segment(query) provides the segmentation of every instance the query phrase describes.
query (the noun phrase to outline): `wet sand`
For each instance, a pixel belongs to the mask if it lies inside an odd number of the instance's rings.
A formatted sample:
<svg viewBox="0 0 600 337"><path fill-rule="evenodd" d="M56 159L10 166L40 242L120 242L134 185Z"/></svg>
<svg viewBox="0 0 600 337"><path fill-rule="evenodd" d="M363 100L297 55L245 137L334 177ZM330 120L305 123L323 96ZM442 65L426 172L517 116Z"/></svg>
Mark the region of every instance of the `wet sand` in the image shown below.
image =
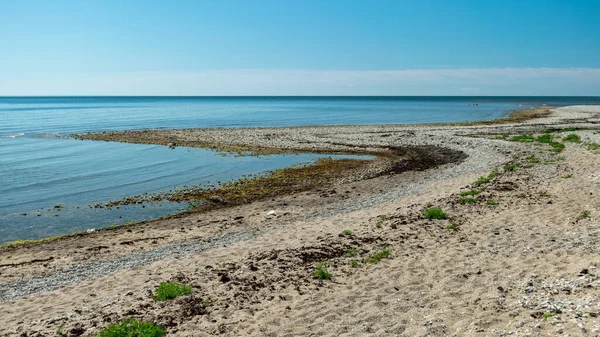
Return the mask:
<svg viewBox="0 0 600 337"><path fill-rule="evenodd" d="M175 144L253 149L374 153L393 148L447 149L465 156L449 158L432 150L427 165L410 164L406 169L336 181L335 185L255 202L21 247L5 247L0 250L0 336L54 336L60 327L67 336L92 336L107 325L131 316L165 326L169 336L242 335L264 336L461 335L469 336L524 335L595 335L600 326L597 232L600 214L600 154L586 144L600 142L600 107L569 107L553 110L551 115L514 124L459 126L368 126L259 129L132 131L100 135L95 139L161 143L164 138ZM593 129L551 134L566 147L560 154L544 143L508 141L514 135L571 127ZM193 286L193 294L165 302L155 302L152 294L160 282L176 280ZM439 207L447 213L448 220L431 220L422 215L428 207ZM326 261L332 280L314 279L315 264ZM473 186L479 176L487 176L493 169L498 172L488 183ZM374 264L372 257L388 248L392 255ZM582 144L561 141L569 134L580 135ZM473 188L480 192L472 197L460 194Z"/></svg>

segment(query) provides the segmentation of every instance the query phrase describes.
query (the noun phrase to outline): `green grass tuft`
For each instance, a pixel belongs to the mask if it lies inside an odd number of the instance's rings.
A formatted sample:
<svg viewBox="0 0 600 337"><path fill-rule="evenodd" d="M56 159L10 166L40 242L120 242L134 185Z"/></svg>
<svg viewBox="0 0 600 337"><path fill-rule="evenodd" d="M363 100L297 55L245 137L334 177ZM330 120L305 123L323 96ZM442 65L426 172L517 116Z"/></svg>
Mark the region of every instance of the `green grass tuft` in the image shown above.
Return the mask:
<svg viewBox="0 0 600 337"><path fill-rule="evenodd" d="M359 266L359 262L356 260L352 260L351 263L351 267L354 268L358 268Z"/></svg>
<svg viewBox="0 0 600 337"><path fill-rule="evenodd" d="M521 164L518 162L514 163L511 164L503 166L504 171L516 171L519 166L520 168Z"/></svg>
<svg viewBox="0 0 600 337"><path fill-rule="evenodd" d="M486 203L488 205L497 205L498 203L497 201L490 199L491 200L487 200Z"/></svg>
<svg viewBox="0 0 600 337"><path fill-rule="evenodd" d="M347 257L354 257L358 254L357 253L355 248L352 248L348 249L348 250L345 255Z"/></svg>
<svg viewBox="0 0 600 337"><path fill-rule="evenodd" d="M526 158L526 159L528 162L533 164L540 163L540 159L538 159L538 158L534 156L536 155L532 155Z"/></svg>
<svg viewBox="0 0 600 337"><path fill-rule="evenodd" d="M457 201L462 204L471 203L476 203L477 201L478 200L474 198L464 197L466 198L461 198Z"/></svg>
<svg viewBox="0 0 600 337"><path fill-rule="evenodd" d="M342 236L348 236L353 235L353 232L350 230L344 230L339 234Z"/></svg>
<svg viewBox="0 0 600 337"><path fill-rule="evenodd" d="M567 137L563 138L563 141L566 142L581 143L581 138L579 135L575 134L569 134Z"/></svg>
<svg viewBox="0 0 600 337"><path fill-rule="evenodd" d="M429 208L424 211L424 216L429 219L436 219L440 220L442 219L446 219L447 214L444 212L439 208Z"/></svg>
<svg viewBox="0 0 600 337"><path fill-rule="evenodd" d="M600 145L599 143L591 142L586 144L588 150L593 151L595 151L600 150Z"/></svg>
<svg viewBox="0 0 600 337"><path fill-rule="evenodd" d="M478 194L481 192L478 190L471 190L467 191L463 191L459 194L462 196L473 196Z"/></svg>
<svg viewBox="0 0 600 337"><path fill-rule="evenodd" d="M188 294L192 292L192 287L184 285L178 282L165 282L160 284L156 291L155 296L156 301L163 301L175 298L179 296Z"/></svg>
<svg viewBox="0 0 600 337"><path fill-rule="evenodd" d="M550 145L553 149L554 152L560 152L565 149L565 145L562 143L554 141L554 136L550 134L543 134L535 139L535 141L546 144Z"/></svg>
<svg viewBox="0 0 600 337"><path fill-rule="evenodd" d="M98 334L98 337L160 337L165 336L166 332L165 329L152 323L148 322L141 322L134 319L125 319L122 323L118 324L112 324L103 330Z"/></svg>
<svg viewBox="0 0 600 337"><path fill-rule="evenodd" d="M532 142L536 139L531 135L517 135L519 136L514 136L510 139L511 141L526 142Z"/></svg>
<svg viewBox="0 0 600 337"><path fill-rule="evenodd" d="M561 177L564 178L572 178L573 176L573 174L568 174L564 176Z"/></svg>
<svg viewBox="0 0 600 337"><path fill-rule="evenodd" d="M474 186L478 186L489 183L490 182L494 179L497 174L497 170L495 169L489 173L487 177L479 177L473 184Z"/></svg>
<svg viewBox="0 0 600 337"><path fill-rule="evenodd" d="M384 248L382 251L375 253L371 255L367 258L366 262L375 264L381 261L382 259L387 258L391 255L391 251L387 248Z"/></svg>
<svg viewBox="0 0 600 337"><path fill-rule="evenodd" d="M457 226L455 225L449 225L445 227L445 229L452 230L457 230Z"/></svg>
<svg viewBox="0 0 600 337"><path fill-rule="evenodd" d="M589 211L585 210L578 216L578 220L584 219L588 219L591 218L591 215Z"/></svg>
<svg viewBox="0 0 600 337"><path fill-rule="evenodd" d="M327 270L328 265L327 261L323 261L317 265L315 270L313 274L315 278L323 280L329 280L332 278L332 274Z"/></svg>

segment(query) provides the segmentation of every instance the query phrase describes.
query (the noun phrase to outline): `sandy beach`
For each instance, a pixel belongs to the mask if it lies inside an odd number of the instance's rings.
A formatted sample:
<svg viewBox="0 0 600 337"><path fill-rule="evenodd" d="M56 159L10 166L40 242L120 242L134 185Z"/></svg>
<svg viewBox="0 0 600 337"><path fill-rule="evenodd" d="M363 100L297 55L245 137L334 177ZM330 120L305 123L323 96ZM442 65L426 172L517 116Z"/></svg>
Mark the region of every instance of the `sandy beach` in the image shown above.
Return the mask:
<svg viewBox="0 0 600 337"><path fill-rule="evenodd" d="M600 335L600 260L598 244L600 222L600 106L573 106L551 109L548 114L517 122L464 125L398 125L231 129L195 129L112 132L79 137L85 139L270 152L291 151L382 155L394 149L400 159L392 163L383 161L318 188L251 202L49 241L0 247L0 336L93 336L110 324L130 317L163 326L170 336L589 336ZM192 293L167 301L156 301L153 295L160 282L175 281L192 286ZM438 208L446 213L444 219L427 218L427 209ZM316 279L314 272L319 264L331 274L331 279Z"/></svg>

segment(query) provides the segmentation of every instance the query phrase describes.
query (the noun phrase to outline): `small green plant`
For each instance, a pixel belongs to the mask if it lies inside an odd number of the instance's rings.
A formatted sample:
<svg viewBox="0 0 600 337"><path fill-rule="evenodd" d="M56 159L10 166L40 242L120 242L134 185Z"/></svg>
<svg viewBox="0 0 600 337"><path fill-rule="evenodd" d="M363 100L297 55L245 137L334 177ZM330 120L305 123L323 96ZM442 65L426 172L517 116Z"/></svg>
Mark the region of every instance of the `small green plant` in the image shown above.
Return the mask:
<svg viewBox="0 0 600 337"><path fill-rule="evenodd" d="M381 221L385 221L389 219L390 218L386 215L380 215L379 218Z"/></svg>
<svg viewBox="0 0 600 337"><path fill-rule="evenodd" d="M564 178L572 178L573 176L573 174L568 174L564 176L561 177Z"/></svg>
<svg viewBox="0 0 600 337"><path fill-rule="evenodd" d="M428 202L424 205L427 207L432 207L432 203Z"/></svg>
<svg viewBox="0 0 600 337"><path fill-rule="evenodd" d="M345 255L347 257L356 257L357 253L355 248L352 248L348 249L348 250Z"/></svg>
<svg viewBox="0 0 600 337"><path fill-rule="evenodd" d="M424 216L429 219L436 219L440 220L442 219L446 219L447 214L441 210L443 209L437 208L427 208L424 212Z"/></svg>
<svg viewBox="0 0 600 337"><path fill-rule="evenodd" d="M591 215L589 211L585 210L578 216L578 220L591 218Z"/></svg>
<svg viewBox="0 0 600 337"><path fill-rule="evenodd" d="M562 156L557 156L552 159L546 160L542 163L546 165L550 164L557 163L557 162L566 160L566 158Z"/></svg>
<svg viewBox="0 0 600 337"><path fill-rule="evenodd" d="M477 201L477 199L473 198L465 197L458 199L458 202L462 204L471 203L476 203Z"/></svg>
<svg viewBox="0 0 600 337"><path fill-rule="evenodd" d="M595 151L600 150L600 143L590 142L586 144L588 150L593 151Z"/></svg>
<svg viewBox="0 0 600 337"><path fill-rule="evenodd" d="M354 268L358 268L359 266L359 262L356 260L352 260L351 263L351 267Z"/></svg>
<svg viewBox="0 0 600 337"><path fill-rule="evenodd" d="M56 334L59 336L66 336L66 335L63 330L63 326L61 326L57 329Z"/></svg>
<svg viewBox="0 0 600 337"><path fill-rule="evenodd" d="M353 234L354 233L350 230L344 230L339 234L342 236L349 236Z"/></svg>
<svg viewBox="0 0 600 337"><path fill-rule="evenodd" d="M552 313L544 313L543 316L544 319L547 319L554 316L554 314Z"/></svg>
<svg viewBox="0 0 600 337"><path fill-rule="evenodd" d="M561 152L565 147L566 146L562 143L554 141L554 136L551 134L543 134L535 139L535 141L542 143L548 144L552 147L554 152Z"/></svg>
<svg viewBox="0 0 600 337"><path fill-rule="evenodd" d="M518 162L514 163L511 164L503 166L504 171L516 171L518 167L520 167L521 164Z"/></svg>
<svg viewBox="0 0 600 337"><path fill-rule="evenodd" d="M478 186L489 183L490 182L494 179L497 174L497 170L495 169L489 173L487 177L479 177L473 184L473 185Z"/></svg>
<svg viewBox="0 0 600 337"><path fill-rule="evenodd" d="M165 336L166 332L165 329L150 322L141 322L134 319L127 319L119 324L111 324L97 335L99 337L160 337Z"/></svg>
<svg viewBox="0 0 600 337"><path fill-rule="evenodd" d="M471 190L467 191L463 191L459 194L462 196L473 196L478 194L481 192L478 190Z"/></svg>
<svg viewBox="0 0 600 337"><path fill-rule="evenodd" d="M175 298L179 296L189 294L192 290L191 286L184 285L178 282L164 282L159 285L156 291L155 296L155 300L159 301L163 301Z"/></svg>
<svg viewBox="0 0 600 337"><path fill-rule="evenodd" d="M531 135L517 135L519 136L514 136L510 139L511 141L526 142L532 142L536 139Z"/></svg>
<svg viewBox="0 0 600 337"><path fill-rule="evenodd" d="M540 163L540 159L539 159L534 155L532 155L526 158L526 159L528 162L533 164Z"/></svg>
<svg viewBox="0 0 600 337"><path fill-rule="evenodd" d="M376 228L382 228L382 222L377 222L376 224Z"/></svg>
<svg viewBox="0 0 600 337"><path fill-rule="evenodd" d="M327 270L328 265L327 261L323 261L317 265L313 275L314 275L315 278L322 280L329 280L332 278L332 274Z"/></svg>
<svg viewBox="0 0 600 337"><path fill-rule="evenodd" d="M391 251L385 245L384 249L378 252L371 255L367 258L366 262L374 264L379 263L382 259L387 258L391 255Z"/></svg>
<svg viewBox="0 0 600 337"><path fill-rule="evenodd" d="M570 142L577 143L581 143L581 138L579 135L575 134L570 134L563 138L564 143L565 142Z"/></svg>
<svg viewBox="0 0 600 337"><path fill-rule="evenodd" d="M503 135L498 135L493 138L495 139L504 140L508 138L508 134L501 134Z"/></svg>
<svg viewBox="0 0 600 337"><path fill-rule="evenodd" d="M445 227L445 229L452 230L457 230L457 226L455 225L449 225Z"/></svg>
<svg viewBox="0 0 600 337"><path fill-rule="evenodd" d="M487 200L486 203L488 205L496 205L498 204L497 201L490 199L491 200Z"/></svg>

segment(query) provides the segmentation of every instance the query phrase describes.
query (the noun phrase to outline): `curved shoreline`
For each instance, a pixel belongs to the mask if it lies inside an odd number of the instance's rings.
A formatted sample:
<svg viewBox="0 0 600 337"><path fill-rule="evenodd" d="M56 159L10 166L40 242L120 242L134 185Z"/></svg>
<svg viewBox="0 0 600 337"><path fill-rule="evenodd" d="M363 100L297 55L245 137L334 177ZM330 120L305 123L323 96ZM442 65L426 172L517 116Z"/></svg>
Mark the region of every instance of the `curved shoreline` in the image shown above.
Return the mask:
<svg viewBox="0 0 600 337"><path fill-rule="evenodd" d="M353 329L345 332L360 336L364 324L388 331L402 331L412 335L425 335L428 325L403 323L402 319L434 313L452 333L476 334L472 324L480 319L492 322L476 329L492 334L499 328L516 327L515 317L524 322L517 327L521 333L535 331L535 324L553 328L549 321L536 319L544 315L545 283L571 288L571 275L587 285L596 281L585 257L597 250L595 222L599 197L595 191L599 161L594 144L600 141L597 131L600 125L600 107L555 109L552 115L527 123L485 126L405 127L396 126L310 129L291 134L280 130L256 131L251 135L227 130L218 136L239 141L252 137L259 146L278 142L290 147L297 143L306 147L346 149L405 148L422 146L419 156L427 160L419 170L405 170L364 180L344 181L338 184L240 205L51 242L0 251L2 260L15 265L0 270L0 298L1 322L8 331L52 333L58 325L90 337L109 322L132 316L165 326L176 336L201 330L210 334L225 331L231 335L283 333L296 322L284 318L280 327L270 323L274 313L284 312L301 321L312 315L336 315L336 319L320 322L314 333L343 332L329 322L339 320ZM161 305L150 296L158 282L173 280L194 285L194 295ZM570 290L564 303L551 298L566 322L578 317L593 325L594 316L584 317L567 308L569 301L586 301L578 292ZM452 165L423 155L429 148L466 154ZM313 279L314 264L327 259L335 282ZM431 220L422 215L427 207L438 207L449 213L446 220ZM385 248L391 256L379 264L368 262ZM209 250L184 248L192 244L216 240ZM21 311L25 325L20 326L10 320ZM357 268L346 254L349 248L355 249ZM554 139L564 145L558 154L550 144ZM217 136L203 131L180 137ZM378 317L376 321L362 320L360 314ZM212 303L210 308L197 306L205 301ZM463 315L461 309L468 308L473 315ZM512 138L530 132L535 136ZM568 322L564 331L574 332ZM160 256L166 249L175 253ZM235 238L222 243L218 238ZM522 303L522 295L532 299ZM497 175L487 176L492 168Z"/></svg>
<svg viewBox="0 0 600 337"><path fill-rule="evenodd" d="M448 132L453 132L477 134L483 132L487 134L509 130L520 133L535 131L561 124L560 117L572 125L573 121L580 123L586 119L580 115L571 118L563 112L558 118L555 110L552 114L553 107L542 108L512 111L507 117L495 120L458 123L366 125L314 126L280 127L270 128L210 128L167 130L133 130L79 134L70 135L74 138L81 140L110 141L171 146L182 146L206 148L221 152L227 152L245 155L279 154L304 152L311 153L361 155L376 155L374 165L367 165L355 172L353 178L344 172L332 170L326 173L335 176L325 183L371 178L393 171L394 162L401 162L402 158L387 143L388 138L399 133L404 133L404 137L414 136L417 132L438 131L428 137L446 138ZM0 246L0 250L13 246L36 244L90 234L86 232L81 232L34 240L18 241ZM421 146L446 147L445 142L415 141L401 142L401 147L414 148ZM193 193L189 190L173 196L178 201L199 201L197 195L205 195L209 190ZM146 223L172 217L180 217L190 213L185 211L156 219L133 223ZM323 135L338 133L342 136L337 141L322 141ZM448 149L462 152L462 146L449 146ZM218 205L213 202L203 209L209 210ZM411 161L425 153L409 155ZM125 198L111 203L117 205L131 198ZM374 137L355 137L360 134ZM114 228L105 228L98 231L112 230ZM569 106L558 110L568 110ZM276 170L272 172L280 172L286 170ZM216 188L216 194L222 193ZM381 158L389 159L382 162Z"/></svg>

